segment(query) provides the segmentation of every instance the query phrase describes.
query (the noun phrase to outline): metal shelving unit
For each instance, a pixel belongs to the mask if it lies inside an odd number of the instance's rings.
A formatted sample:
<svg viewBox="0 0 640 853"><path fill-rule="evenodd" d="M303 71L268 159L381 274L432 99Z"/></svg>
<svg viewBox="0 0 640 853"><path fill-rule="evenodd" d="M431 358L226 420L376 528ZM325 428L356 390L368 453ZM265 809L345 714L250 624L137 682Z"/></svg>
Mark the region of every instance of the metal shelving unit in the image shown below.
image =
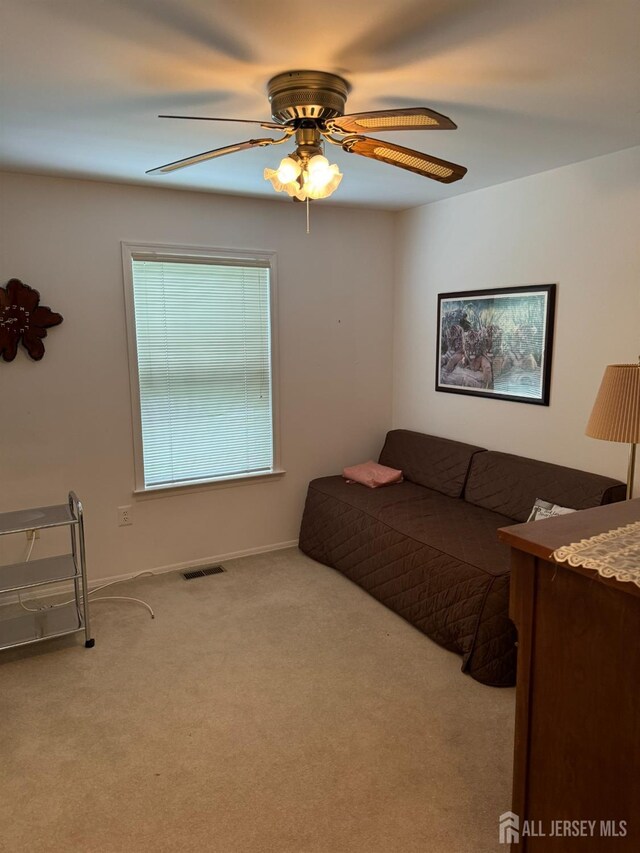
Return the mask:
<svg viewBox="0 0 640 853"><path fill-rule="evenodd" d="M0 514L0 535L16 534L65 526L69 527L71 547L69 554L13 564L0 567L0 605L2 595L65 581L73 581L74 599L71 603L31 612L26 611L4 618L0 615L0 650L84 631L86 648L94 647L95 640L91 637L86 569L83 511L82 505L74 492L70 492L67 504L29 509Z"/></svg>

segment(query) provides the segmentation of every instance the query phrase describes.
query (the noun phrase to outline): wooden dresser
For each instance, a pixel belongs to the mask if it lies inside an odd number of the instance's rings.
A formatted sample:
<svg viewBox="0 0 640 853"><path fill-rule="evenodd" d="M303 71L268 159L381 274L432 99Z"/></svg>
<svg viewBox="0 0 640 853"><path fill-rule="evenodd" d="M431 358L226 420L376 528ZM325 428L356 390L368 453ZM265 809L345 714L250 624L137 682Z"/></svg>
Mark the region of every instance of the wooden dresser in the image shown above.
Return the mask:
<svg viewBox="0 0 640 853"><path fill-rule="evenodd" d="M531 832L510 848L519 853L542 853L548 851L599 853L640 850L640 588L634 584L605 579L593 571L554 562L550 554L559 547L640 520L640 499L502 529L498 537L512 547L510 615L518 630L518 663L513 791L513 811ZM556 821L597 821L597 825L560 824Z"/></svg>

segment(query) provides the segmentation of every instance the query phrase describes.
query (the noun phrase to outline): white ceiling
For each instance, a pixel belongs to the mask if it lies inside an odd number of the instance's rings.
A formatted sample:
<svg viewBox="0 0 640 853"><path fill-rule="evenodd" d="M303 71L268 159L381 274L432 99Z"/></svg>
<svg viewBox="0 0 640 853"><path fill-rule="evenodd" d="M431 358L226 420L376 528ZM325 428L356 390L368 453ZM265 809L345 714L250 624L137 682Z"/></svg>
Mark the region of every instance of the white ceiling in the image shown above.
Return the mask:
<svg viewBox="0 0 640 853"><path fill-rule="evenodd" d="M633 0L329 0L315 4L258 0L0 0L0 123L0 166L6 168L276 198L261 174L265 166L279 163L283 148L249 150L163 176L145 177L145 170L173 160L266 133L250 125L159 120L159 112L260 119L271 118L264 84L276 73L301 67L340 72L353 85L346 111L427 105L451 117L460 127L455 131L394 133L381 136L469 167L465 179L449 187L390 166L332 149L345 177L331 202L394 208L410 207L640 144L640 2Z"/></svg>

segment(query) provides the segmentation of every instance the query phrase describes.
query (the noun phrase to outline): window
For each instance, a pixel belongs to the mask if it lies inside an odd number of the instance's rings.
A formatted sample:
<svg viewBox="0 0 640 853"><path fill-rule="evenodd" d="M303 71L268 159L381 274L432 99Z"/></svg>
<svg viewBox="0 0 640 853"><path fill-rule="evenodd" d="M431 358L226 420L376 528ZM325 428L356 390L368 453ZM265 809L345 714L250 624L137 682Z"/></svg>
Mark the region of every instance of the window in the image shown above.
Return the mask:
<svg viewBox="0 0 640 853"><path fill-rule="evenodd" d="M273 256L161 247L123 245L134 419L134 436L137 491L276 473L274 428L273 319Z"/></svg>

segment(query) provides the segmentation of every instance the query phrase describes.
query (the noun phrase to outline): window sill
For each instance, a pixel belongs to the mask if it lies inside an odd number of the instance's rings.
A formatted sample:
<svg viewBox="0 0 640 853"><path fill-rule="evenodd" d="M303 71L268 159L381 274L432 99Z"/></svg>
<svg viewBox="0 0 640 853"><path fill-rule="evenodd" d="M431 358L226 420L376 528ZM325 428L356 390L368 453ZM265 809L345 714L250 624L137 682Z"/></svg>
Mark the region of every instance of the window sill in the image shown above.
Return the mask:
<svg viewBox="0 0 640 853"><path fill-rule="evenodd" d="M236 486L254 485L261 482L279 480L285 475L286 471L282 468L273 471L256 474L244 474L213 480L207 480L150 487L133 490L133 495L140 499L164 498L180 494L208 491L212 489L228 488Z"/></svg>

